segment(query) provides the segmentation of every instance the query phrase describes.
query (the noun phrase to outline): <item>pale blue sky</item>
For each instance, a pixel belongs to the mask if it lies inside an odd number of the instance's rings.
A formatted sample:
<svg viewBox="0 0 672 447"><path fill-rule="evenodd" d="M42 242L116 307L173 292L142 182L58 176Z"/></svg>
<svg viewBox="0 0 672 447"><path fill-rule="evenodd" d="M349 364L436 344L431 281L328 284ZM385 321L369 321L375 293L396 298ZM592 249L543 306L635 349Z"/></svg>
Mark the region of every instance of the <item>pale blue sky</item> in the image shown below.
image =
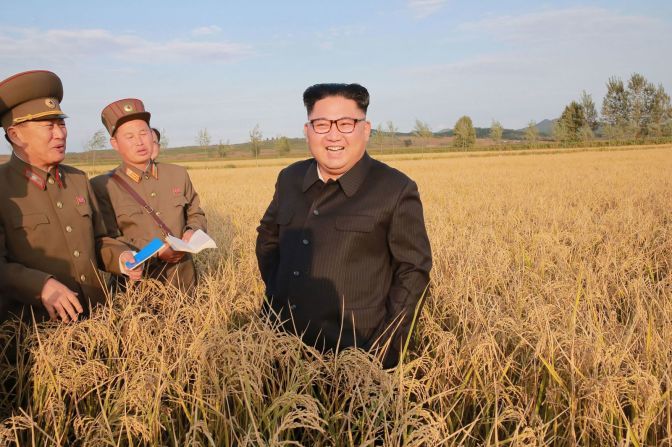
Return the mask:
<svg viewBox="0 0 672 447"><path fill-rule="evenodd" d="M374 125L391 120L403 131L410 131L416 118L427 121L434 130L452 127L460 115L469 114L477 126L488 127L495 118L508 128L523 128L529 121L555 117L585 89L592 94L599 108L609 76L627 77L636 70L672 92L672 4L669 0L623 1L480 1L437 0L248 2L202 1L45 1L25 0L4 4L0 19L0 80L25 69L50 69L61 76L66 94L62 106L70 117L68 150L76 152L101 125L100 110L111 101L126 97L140 97L152 114L152 125L166 130L171 146L193 144L199 129L207 127L214 140L247 141L249 130L259 123L264 136L301 136L305 113L300 95L307 86L320 82L360 82L368 88L372 96L368 117Z"/></svg>

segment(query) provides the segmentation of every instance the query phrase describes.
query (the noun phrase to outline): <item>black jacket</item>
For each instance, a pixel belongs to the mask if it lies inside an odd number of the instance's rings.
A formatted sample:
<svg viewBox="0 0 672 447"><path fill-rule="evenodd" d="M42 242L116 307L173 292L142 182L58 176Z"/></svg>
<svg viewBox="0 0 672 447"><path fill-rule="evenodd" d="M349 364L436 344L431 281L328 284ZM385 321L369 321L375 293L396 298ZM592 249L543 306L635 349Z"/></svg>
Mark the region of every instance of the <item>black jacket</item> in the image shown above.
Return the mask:
<svg viewBox="0 0 672 447"><path fill-rule="evenodd" d="M378 348L390 340L391 344L384 362L387 367L397 364L400 351L410 331L414 313L427 287L432 263L430 246L424 223L422 206L416 184L401 172L371 158L365 153L362 159L336 181L323 182L319 179L315 160L311 159L295 163L282 170L278 177L275 194L258 228L256 252L262 278L266 285L267 305L285 321L285 329L302 335L305 342L324 350L357 346L365 349Z"/></svg>

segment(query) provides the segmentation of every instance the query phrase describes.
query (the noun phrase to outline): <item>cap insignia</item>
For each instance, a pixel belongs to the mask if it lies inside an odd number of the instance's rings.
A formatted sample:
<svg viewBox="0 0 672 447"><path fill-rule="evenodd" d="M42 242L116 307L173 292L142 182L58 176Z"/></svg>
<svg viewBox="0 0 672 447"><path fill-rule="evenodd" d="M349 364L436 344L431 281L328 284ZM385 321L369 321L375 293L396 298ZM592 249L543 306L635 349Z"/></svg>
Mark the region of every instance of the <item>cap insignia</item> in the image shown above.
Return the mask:
<svg viewBox="0 0 672 447"><path fill-rule="evenodd" d="M130 104L126 104L123 106L123 110L127 113L129 113L133 111L133 106Z"/></svg>
<svg viewBox="0 0 672 447"><path fill-rule="evenodd" d="M56 102L55 100L51 98L47 98L46 100L45 98L45 105L50 108L53 109L56 107Z"/></svg>

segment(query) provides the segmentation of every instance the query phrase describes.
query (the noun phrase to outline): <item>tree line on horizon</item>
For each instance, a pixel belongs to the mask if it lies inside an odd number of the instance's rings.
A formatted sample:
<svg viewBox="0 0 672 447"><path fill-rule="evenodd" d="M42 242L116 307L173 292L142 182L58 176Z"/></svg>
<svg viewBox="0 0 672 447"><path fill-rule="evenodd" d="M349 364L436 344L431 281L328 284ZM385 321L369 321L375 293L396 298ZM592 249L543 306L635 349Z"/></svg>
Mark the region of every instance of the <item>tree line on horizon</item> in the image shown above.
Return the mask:
<svg viewBox="0 0 672 447"><path fill-rule="evenodd" d="M372 130L371 145L382 153L384 145L389 145L393 154L397 146L408 148L420 144L424 148L428 147L432 138L439 136L452 136L452 146L463 151L475 146L477 138L489 138L496 147L500 147L505 137L511 140L523 140L529 147L533 147L543 138L567 145L589 142L596 139L606 140L610 142L625 143L666 140L672 137L672 108L670 96L661 84L655 85L639 73L633 73L626 82L617 77L608 78L606 91L599 114L591 94L583 91L578 99L566 105L557 119L553 120L548 133L542 132L539 125L532 119L522 131L505 129L498 120L493 120L490 128L476 128L468 115L460 116L453 128L434 132L427 122L417 119L412 130L403 134L392 120L382 123ZM281 156L286 155L296 149L298 139L281 136L264 139L259 123L249 132L248 143L232 144L227 140L216 143L213 150L212 139L207 128L199 129L195 141L196 147L204 151L206 157L213 155L223 158L237 149L243 152L248 151L253 158L258 158L262 151L274 151ZM86 145L87 152L93 153L97 150L105 148L107 140L105 132L101 129L95 133ZM161 129L161 149L168 148L168 139L165 129ZM184 149L194 149L193 145Z"/></svg>

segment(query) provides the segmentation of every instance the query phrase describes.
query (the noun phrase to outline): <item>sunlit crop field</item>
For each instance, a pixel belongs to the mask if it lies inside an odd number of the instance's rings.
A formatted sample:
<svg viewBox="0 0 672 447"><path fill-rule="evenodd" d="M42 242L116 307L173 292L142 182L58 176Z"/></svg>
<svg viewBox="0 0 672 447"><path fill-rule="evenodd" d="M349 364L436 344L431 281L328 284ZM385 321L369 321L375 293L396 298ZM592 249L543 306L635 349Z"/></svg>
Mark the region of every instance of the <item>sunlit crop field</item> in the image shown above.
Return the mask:
<svg viewBox="0 0 672 447"><path fill-rule="evenodd" d="M210 232L221 248L198 256L202 278L197 297L186 298L152 284L113 299L113 305L80 324L20 331L23 356L17 370L0 364L0 385L18 377L13 403L1 389L0 406L15 409L0 428L0 445L21 441L21 445L332 446L555 445L559 446L672 445L672 146L653 149L475 157L387 160L419 183L434 260L431 291L420 317L416 350L394 371L381 371L376 359L350 349L337 356L322 356L293 337L280 334L256 315L264 295L254 253L256 226L272 196L279 163L191 170L191 174L207 212ZM7 341L18 328L6 325L3 334Z"/></svg>

